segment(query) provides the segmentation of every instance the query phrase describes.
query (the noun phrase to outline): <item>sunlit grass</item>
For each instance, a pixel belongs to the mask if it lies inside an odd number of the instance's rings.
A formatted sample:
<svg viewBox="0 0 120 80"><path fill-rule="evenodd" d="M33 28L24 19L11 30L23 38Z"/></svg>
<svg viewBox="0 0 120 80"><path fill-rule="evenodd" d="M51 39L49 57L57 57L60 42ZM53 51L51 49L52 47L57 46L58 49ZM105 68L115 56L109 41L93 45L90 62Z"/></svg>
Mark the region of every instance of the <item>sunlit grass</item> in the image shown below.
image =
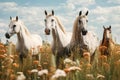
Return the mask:
<svg viewBox="0 0 120 80"><path fill-rule="evenodd" d="M96 58L91 65L90 63L89 54L86 52L83 57L79 57L78 54L78 50L72 52L76 58L78 60L72 61L72 58L67 58L63 60L61 60L64 64L64 68L61 70L56 69L54 55L53 55L49 44L44 44L41 49L40 47L39 58L41 59L36 59L36 57L35 56L31 57L31 51L29 51L29 55L25 58L24 59L24 63L22 64L20 63L19 58L18 52L16 52L15 47L15 45L11 44L7 46L3 45L5 44L0 43L0 80L20 80L17 78L21 78L21 80L119 80L120 78L120 46L118 45L116 46L114 50L110 56L100 55L99 56L99 51L96 51L97 57L96 56L97 60L96 62ZM60 75L63 74L64 71L64 75Z"/></svg>

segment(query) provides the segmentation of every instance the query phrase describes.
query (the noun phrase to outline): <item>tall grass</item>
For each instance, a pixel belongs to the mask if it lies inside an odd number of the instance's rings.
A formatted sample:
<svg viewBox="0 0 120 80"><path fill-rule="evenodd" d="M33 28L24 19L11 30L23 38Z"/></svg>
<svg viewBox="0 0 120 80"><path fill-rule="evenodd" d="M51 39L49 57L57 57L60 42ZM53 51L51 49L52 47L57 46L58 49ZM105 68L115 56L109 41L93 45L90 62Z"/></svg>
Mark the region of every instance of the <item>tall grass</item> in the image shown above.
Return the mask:
<svg viewBox="0 0 120 80"><path fill-rule="evenodd" d="M11 44L7 45L7 46L2 43L0 43L0 80L20 80L17 78L21 78L21 80L120 80L120 50L119 45L117 45L111 55L112 56L99 55L99 51L97 49L96 53L97 55L92 64L91 65L88 61L88 57L87 56L79 58L77 52L79 51L75 51L71 52L76 55L75 56L77 59L77 61L72 61L70 58L66 60L70 60L64 64L65 67L61 71L65 72L65 75L61 75L61 72L55 72L59 70L57 68L56 70L54 55L53 55L49 44L44 44L42 48L40 48L40 50L39 54L40 60L36 59L36 57L31 57L31 50L28 55L27 58L24 58L24 63L22 64L20 63L19 58L18 52L16 52L15 47L15 45ZM22 74L19 72L23 72L23 74ZM21 77L20 77L21 75L25 75ZM64 61L63 59L62 61Z"/></svg>

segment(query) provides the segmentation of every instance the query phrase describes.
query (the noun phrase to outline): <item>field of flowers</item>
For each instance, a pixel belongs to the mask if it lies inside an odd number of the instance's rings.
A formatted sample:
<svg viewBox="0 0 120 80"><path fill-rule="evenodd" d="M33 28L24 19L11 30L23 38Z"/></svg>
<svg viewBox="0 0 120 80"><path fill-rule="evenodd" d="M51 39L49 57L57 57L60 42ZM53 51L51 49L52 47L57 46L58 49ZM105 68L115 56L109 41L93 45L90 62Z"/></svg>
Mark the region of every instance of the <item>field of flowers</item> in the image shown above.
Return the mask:
<svg viewBox="0 0 120 80"><path fill-rule="evenodd" d="M51 51L50 46L49 44L44 44L42 48L40 48L39 59L40 57L39 61L36 57L36 56L31 57L31 51L29 51L29 53L27 57L24 60L23 65L21 62L20 64L18 53L15 49L15 45L11 43L7 44L0 43L0 80L120 80L120 50L118 47L119 45L112 51L110 56L100 55L99 51L95 52L98 54L92 63L91 65L89 62L89 58L87 54L82 58L78 59L80 61L73 61L69 58L63 59L61 59L61 63L63 60L64 68L60 69L56 69L55 66L54 57ZM72 53L77 53L76 51Z"/></svg>

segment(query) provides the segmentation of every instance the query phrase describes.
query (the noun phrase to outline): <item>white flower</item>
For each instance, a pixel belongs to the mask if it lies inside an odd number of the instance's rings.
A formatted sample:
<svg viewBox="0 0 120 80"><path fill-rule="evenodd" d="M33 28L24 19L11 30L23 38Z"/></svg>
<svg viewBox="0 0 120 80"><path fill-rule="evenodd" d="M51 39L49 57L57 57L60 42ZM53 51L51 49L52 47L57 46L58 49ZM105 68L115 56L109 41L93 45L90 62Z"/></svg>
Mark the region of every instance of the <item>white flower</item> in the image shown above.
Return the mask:
<svg viewBox="0 0 120 80"><path fill-rule="evenodd" d="M18 75L16 80L25 80L26 78L23 73L24 72L17 72Z"/></svg>
<svg viewBox="0 0 120 80"><path fill-rule="evenodd" d="M32 73L37 73L39 71L36 69L31 70Z"/></svg>
<svg viewBox="0 0 120 80"><path fill-rule="evenodd" d="M64 64L68 63L72 63L73 61L68 58L67 57L64 61Z"/></svg>
<svg viewBox="0 0 120 80"><path fill-rule="evenodd" d="M101 78L105 78L106 77L100 74L97 74L97 79Z"/></svg>
<svg viewBox="0 0 120 80"><path fill-rule="evenodd" d="M57 69L55 73L52 77L52 79L60 77L66 77L66 74L63 70Z"/></svg>
<svg viewBox="0 0 120 80"><path fill-rule="evenodd" d="M86 77L89 78L94 79L94 78L93 74L86 74Z"/></svg>
<svg viewBox="0 0 120 80"><path fill-rule="evenodd" d="M46 74L48 74L48 70L47 69L43 69L45 70L38 71L38 75L41 76L44 74L48 75Z"/></svg>
<svg viewBox="0 0 120 80"><path fill-rule="evenodd" d="M81 70L81 68L75 66L71 66L73 67L68 68L69 71L76 70Z"/></svg>

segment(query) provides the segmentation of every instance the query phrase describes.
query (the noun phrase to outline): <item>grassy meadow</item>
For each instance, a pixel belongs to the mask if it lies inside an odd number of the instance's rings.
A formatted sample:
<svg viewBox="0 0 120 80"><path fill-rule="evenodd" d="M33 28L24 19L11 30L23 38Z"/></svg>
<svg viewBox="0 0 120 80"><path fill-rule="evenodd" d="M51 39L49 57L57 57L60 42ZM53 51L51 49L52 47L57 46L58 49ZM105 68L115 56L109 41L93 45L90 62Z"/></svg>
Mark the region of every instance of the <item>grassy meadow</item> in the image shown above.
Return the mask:
<svg viewBox="0 0 120 80"><path fill-rule="evenodd" d="M100 55L99 48L96 52L95 58L91 65L89 62L89 55L85 54L83 58L78 58L78 60L77 61L73 61L69 58L63 59L61 59L61 64L65 65L64 66L64 68L60 69L56 69L55 66L55 59L54 55L53 55L49 44L45 44L41 47L43 48L39 48L40 51L39 56L39 61L36 57L36 56L31 57L31 51L29 51L29 53L25 59L24 57L24 60L23 64L20 62L18 54L15 49L15 45L11 43L10 43L7 45L0 43L0 80L120 80L120 51L119 47L120 45L116 45L115 49L112 51L110 56ZM75 52L71 52L74 54L78 53L77 52L76 50ZM78 57L78 55L75 56Z"/></svg>

